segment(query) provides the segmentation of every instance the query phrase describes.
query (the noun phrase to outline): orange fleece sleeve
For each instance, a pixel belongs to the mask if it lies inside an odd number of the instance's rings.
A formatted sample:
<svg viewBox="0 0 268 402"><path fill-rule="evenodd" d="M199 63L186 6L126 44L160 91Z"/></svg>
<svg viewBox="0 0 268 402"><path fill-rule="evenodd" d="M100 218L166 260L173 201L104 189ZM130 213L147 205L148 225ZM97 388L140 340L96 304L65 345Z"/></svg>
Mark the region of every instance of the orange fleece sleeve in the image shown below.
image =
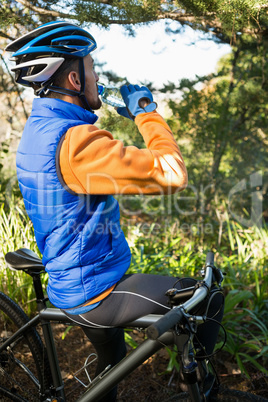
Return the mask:
<svg viewBox="0 0 268 402"><path fill-rule="evenodd" d="M60 166L62 177L67 186L76 193L91 194L170 194L183 189L187 184L187 171L179 148L168 125L158 113L152 112L138 115L135 120L139 130L144 139L147 149L140 149L134 146L125 146L121 140L115 140L110 132L99 129L93 125L81 125L70 128L67 132L60 151Z"/></svg>

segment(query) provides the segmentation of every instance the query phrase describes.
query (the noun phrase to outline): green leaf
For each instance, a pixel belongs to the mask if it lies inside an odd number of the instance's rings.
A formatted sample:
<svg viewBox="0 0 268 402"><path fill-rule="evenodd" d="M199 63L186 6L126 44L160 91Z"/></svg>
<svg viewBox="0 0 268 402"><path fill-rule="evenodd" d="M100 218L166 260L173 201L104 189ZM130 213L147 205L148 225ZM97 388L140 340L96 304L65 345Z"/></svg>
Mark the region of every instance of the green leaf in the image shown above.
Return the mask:
<svg viewBox="0 0 268 402"><path fill-rule="evenodd" d="M73 327L72 325L71 325L67 327L63 333L61 338L62 338L63 341L69 332Z"/></svg>
<svg viewBox="0 0 268 402"><path fill-rule="evenodd" d="M259 370L265 374L268 375L268 370L265 368L260 364L251 356L245 353L240 353L240 356L244 357L244 361L246 362L250 362Z"/></svg>
<svg viewBox="0 0 268 402"><path fill-rule="evenodd" d="M129 334L126 329L124 332L125 340L125 342L131 347L134 349L138 346L138 343L135 341L134 340Z"/></svg>
<svg viewBox="0 0 268 402"><path fill-rule="evenodd" d="M247 290L241 291L237 289L229 292L225 299L225 306L224 313L226 314L229 312L233 311L233 310L238 304L246 301L247 300L252 298L253 296L252 292L251 292Z"/></svg>

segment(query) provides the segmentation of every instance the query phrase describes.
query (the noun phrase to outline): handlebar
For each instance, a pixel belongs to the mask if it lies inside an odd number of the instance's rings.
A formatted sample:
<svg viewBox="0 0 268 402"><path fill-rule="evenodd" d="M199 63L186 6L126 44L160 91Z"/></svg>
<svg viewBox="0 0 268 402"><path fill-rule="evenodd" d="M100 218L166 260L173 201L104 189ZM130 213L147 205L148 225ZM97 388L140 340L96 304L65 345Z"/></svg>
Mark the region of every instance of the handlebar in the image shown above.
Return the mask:
<svg viewBox="0 0 268 402"><path fill-rule="evenodd" d="M175 307L167 313L156 322L148 327L146 331L146 333L149 339L155 340L159 338L162 334L166 332L180 322L183 316L183 312L181 308L181 306L177 307Z"/></svg>
<svg viewBox="0 0 268 402"><path fill-rule="evenodd" d="M186 313L192 309L205 299L210 290L212 284L213 278L213 270L215 270L214 263L214 252L208 252L206 257L205 270L205 276L204 280L201 284L195 291L192 297L181 305L173 307L173 308L156 322L147 328L146 333L149 339L155 340L159 338L162 334L166 332L177 324L179 324L183 317L185 312Z"/></svg>
<svg viewBox="0 0 268 402"><path fill-rule="evenodd" d="M206 256L206 261L205 265L208 266L212 266L213 268L214 264L214 253L210 251L209 251Z"/></svg>

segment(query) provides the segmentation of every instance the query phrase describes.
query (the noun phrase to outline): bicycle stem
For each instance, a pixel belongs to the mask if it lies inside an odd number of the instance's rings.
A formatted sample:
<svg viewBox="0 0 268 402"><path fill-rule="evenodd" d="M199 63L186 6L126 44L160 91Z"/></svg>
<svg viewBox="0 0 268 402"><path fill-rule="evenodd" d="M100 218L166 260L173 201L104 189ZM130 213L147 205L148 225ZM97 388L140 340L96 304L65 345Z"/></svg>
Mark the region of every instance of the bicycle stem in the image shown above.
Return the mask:
<svg viewBox="0 0 268 402"><path fill-rule="evenodd" d="M210 291L213 279L213 270L216 269L213 264L213 253L208 253L210 259L206 261L205 273L205 277L203 281L198 284L198 287L191 298L180 305L174 307L167 313L155 323L148 327L146 332L149 338L154 340L158 338L164 333L169 330L177 324L179 324L185 314L189 311L196 307L199 303L203 301Z"/></svg>
<svg viewBox="0 0 268 402"><path fill-rule="evenodd" d="M204 299L207 295L211 287L212 281L213 272L213 268L211 266L207 266L206 270L206 274L201 286L195 292L193 297L187 301L183 303L181 307L182 307L185 313L186 313L192 309L202 301L204 300Z"/></svg>

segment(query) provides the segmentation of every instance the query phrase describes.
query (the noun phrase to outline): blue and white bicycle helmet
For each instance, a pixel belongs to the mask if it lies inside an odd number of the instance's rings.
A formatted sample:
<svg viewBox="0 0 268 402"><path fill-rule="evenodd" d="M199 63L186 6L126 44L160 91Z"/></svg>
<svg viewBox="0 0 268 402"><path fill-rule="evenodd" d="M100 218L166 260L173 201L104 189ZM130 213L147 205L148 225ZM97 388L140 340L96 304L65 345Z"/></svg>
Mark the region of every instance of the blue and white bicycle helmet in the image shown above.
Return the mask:
<svg viewBox="0 0 268 402"><path fill-rule="evenodd" d="M35 86L35 94L42 97L47 95L50 91L80 97L85 108L91 110L84 95L85 82L85 78L83 58L93 51L97 47L95 39L86 31L75 24L64 21L58 21L45 24L37 28L25 35L17 39L8 45L5 50L13 52L12 59L17 65L10 70L15 71L15 81L20 84L26 86ZM73 91L68 89L54 86L53 82L61 71L61 67L66 60L74 60L79 59L79 68L81 84L81 88L80 92Z"/></svg>

